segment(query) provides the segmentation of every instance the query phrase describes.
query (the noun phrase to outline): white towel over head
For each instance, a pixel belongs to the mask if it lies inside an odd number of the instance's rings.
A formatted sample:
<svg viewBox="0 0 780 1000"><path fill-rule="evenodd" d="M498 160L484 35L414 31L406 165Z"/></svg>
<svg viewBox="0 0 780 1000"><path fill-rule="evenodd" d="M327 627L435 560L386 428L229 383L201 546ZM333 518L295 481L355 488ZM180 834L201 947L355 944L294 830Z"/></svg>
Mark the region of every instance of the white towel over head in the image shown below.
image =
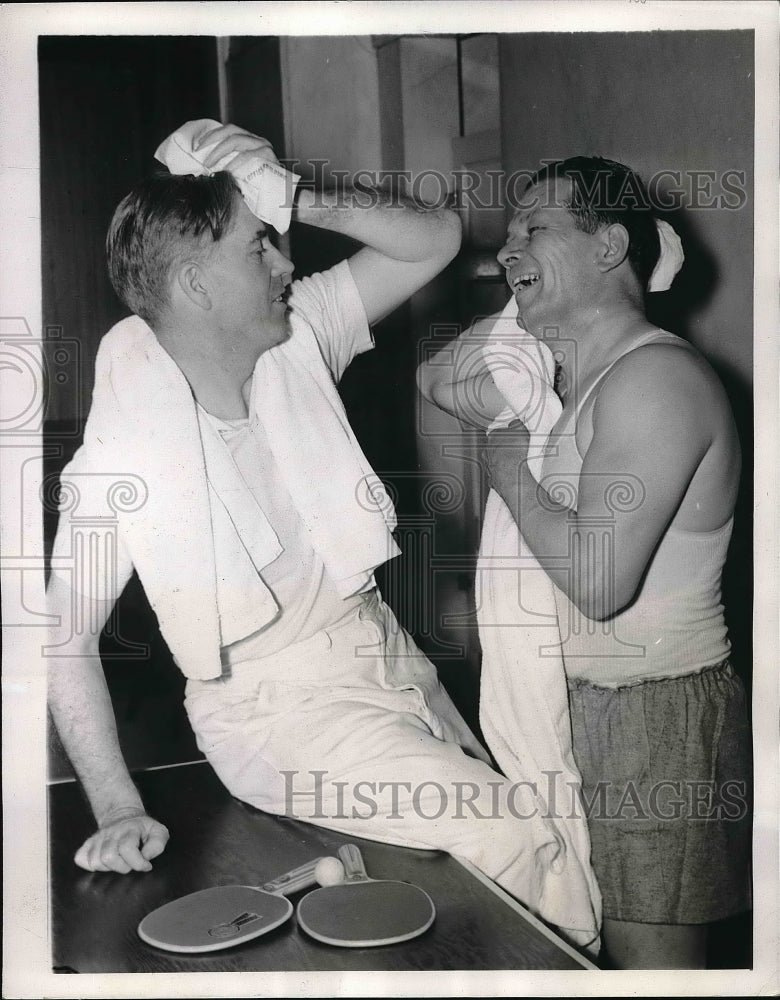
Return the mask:
<svg viewBox="0 0 780 1000"><path fill-rule="evenodd" d="M191 174L199 176L228 170L235 177L245 202L255 216L273 227L281 234L289 229L294 193L300 176L291 172L259 155L250 157L235 152L224 156L212 169L205 168L204 163L216 142L194 149L194 142L203 135L220 126L219 122L209 119L200 119L187 122L164 140L155 152L155 157L175 175ZM231 166L235 162L240 165Z"/></svg>

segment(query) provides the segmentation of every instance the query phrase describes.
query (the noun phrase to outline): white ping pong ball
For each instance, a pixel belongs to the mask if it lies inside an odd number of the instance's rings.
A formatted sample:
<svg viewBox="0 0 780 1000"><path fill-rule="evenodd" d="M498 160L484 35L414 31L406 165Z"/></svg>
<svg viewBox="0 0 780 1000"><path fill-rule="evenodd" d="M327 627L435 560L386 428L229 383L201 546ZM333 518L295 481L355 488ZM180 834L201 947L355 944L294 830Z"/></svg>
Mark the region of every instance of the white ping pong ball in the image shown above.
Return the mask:
<svg viewBox="0 0 780 1000"><path fill-rule="evenodd" d="M345 881L345 870L341 861L334 857L324 857L320 859L315 867L314 875L317 882L322 886L326 886L339 884Z"/></svg>

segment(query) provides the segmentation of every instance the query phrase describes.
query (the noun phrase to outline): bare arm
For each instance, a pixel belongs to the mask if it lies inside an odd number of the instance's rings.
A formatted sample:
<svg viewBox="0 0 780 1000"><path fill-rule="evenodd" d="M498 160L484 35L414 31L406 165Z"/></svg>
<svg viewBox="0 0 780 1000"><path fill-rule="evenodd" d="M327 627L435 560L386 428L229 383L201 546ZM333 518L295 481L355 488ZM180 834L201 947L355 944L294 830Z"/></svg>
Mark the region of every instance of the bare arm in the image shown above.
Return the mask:
<svg viewBox="0 0 780 1000"><path fill-rule="evenodd" d="M99 635L115 602L107 600L91 601L85 619L90 625L83 635L71 636L73 592L54 575L47 591L47 610L61 623L52 640L60 647L61 655L52 659L48 682L49 708L66 752L85 790L98 825L98 831L84 843L75 856L76 863L87 870L122 872L151 870L150 860L161 853L168 839L166 828L145 814L143 803L124 762L119 745L114 714L98 650Z"/></svg>
<svg viewBox="0 0 780 1000"><path fill-rule="evenodd" d="M460 246L461 228L458 216L449 209L420 209L380 191L362 192L316 192L305 188L298 191L295 217L299 222L340 233L363 243L365 247L350 258L349 265L370 323L376 322L402 303L439 273L455 256Z"/></svg>
<svg viewBox="0 0 780 1000"><path fill-rule="evenodd" d="M441 409L463 422L481 429L487 429L493 421L506 407L506 401L496 386L483 357L483 350L494 321L492 317L474 324L419 366L417 373L417 385L423 397Z"/></svg>
<svg viewBox="0 0 780 1000"><path fill-rule="evenodd" d="M599 394L593 413L593 437L582 462L577 510L560 503L536 483L524 460L529 435L521 426L489 435L489 459L492 483L508 505L528 544L553 581L588 618L604 619L618 612L632 600L659 540L678 509L713 439L713 392L697 361L676 347L656 346L638 350L620 361Z"/></svg>
<svg viewBox="0 0 780 1000"><path fill-rule="evenodd" d="M382 191L361 191L317 192L299 186L296 197L294 218L299 222L343 234L364 244L364 248L350 258L349 264L370 324L374 323L402 303L443 269L459 251L462 227L456 213L447 209L422 209ZM269 141L228 123L205 134L195 143L197 147L217 142L203 163L211 169L228 153L239 154L233 162L237 164L245 157L259 156L274 163L278 162Z"/></svg>

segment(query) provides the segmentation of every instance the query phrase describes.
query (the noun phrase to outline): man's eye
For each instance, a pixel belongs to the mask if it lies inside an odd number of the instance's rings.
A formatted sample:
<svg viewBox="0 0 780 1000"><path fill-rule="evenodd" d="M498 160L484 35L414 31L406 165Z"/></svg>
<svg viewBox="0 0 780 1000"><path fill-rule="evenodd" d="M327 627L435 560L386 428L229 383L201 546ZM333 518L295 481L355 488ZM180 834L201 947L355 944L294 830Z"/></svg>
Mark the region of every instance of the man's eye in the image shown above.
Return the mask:
<svg viewBox="0 0 780 1000"><path fill-rule="evenodd" d="M534 227L529 227L528 232L531 236L534 232L539 231L545 228L546 227L538 226L532 226Z"/></svg>

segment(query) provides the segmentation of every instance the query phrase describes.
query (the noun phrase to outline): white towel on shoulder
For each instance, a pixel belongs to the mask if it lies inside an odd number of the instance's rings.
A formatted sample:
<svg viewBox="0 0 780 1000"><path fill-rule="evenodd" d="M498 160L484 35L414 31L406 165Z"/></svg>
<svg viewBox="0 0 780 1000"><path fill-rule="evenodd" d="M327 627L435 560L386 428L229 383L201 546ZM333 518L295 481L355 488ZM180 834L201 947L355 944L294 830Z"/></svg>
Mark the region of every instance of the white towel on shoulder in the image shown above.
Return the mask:
<svg viewBox="0 0 780 1000"><path fill-rule="evenodd" d="M573 757L567 692L553 584L522 538L514 518L498 494L491 490L486 506L477 569L477 610L482 653L480 720L484 736L501 770L513 781L532 781L536 786L541 814L545 817L555 845L548 853L548 866L539 903L539 914L564 930L572 941L593 951L598 951L602 898L590 862L590 839L579 798L580 776ZM520 417L531 432L529 463L532 473L539 478L545 443L563 408L553 389L554 361L548 348L516 325L517 307L513 298L495 320L483 353L497 387L507 401L507 408L493 424L498 427Z"/></svg>
<svg viewBox="0 0 780 1000"><path fill-rule="evenodd" d="M148 499L139 509L120 517L124 540L177 663L188 677L206 679L221 674L219 647L266 626L278 613L277 603L258 572L279 554L279 540L213 426L198 420L195 401L186 378L145 322L134 315L120 322L102 339L96 363L95 388L84 440L95 471L130 471L144 481ZM396 524L395 511L350 428L336 385L310 323L295 309L296 285L291 296L291 338L260 356L254 372L249 418L260 422L302 520L340 595L345 598L367 587L378 565L400 553L392 534ZM230 575L222 588L242 597L218 610L216 569L212 534L231 546ZM357 295L345 262L336 268L342 294ZM212 459L207 476L206 454Z"/></svg>

